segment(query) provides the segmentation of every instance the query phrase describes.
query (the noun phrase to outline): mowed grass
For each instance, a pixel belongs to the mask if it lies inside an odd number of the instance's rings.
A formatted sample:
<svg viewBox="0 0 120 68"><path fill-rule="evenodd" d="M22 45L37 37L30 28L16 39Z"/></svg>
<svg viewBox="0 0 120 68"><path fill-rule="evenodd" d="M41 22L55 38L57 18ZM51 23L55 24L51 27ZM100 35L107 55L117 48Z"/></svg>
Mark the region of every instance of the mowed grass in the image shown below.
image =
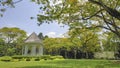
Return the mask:
<svg viewBox="0 0 120 68"><path fill-rule="evenodd" d="M11 62L4 62L0 61L0 68L120 68L120 62L119 61L111 60L85 60L81 59L77 60L68 59L70 60L67 59L65 60L48 60L44 61L46 60L38 61L25 61Z"/></svg>

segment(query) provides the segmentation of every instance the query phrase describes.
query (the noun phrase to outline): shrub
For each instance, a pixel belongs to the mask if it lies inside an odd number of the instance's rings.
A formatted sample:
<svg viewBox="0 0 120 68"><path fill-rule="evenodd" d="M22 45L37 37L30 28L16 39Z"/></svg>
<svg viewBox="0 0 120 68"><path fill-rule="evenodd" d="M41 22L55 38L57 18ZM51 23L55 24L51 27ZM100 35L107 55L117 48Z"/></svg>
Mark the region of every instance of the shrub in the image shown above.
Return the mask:
<svg viewBox="0 0 120 68"><path fill-rule="evenodd" d="M17 56L12 56L12 59L19 59L17 60L22 61L26 60L27 61L28 60L29 62L29 58L31 60L33 58L35 58L35 56L28 56L16 55Z"/></svg>
<svg viewBox="0 0 120 68"><path fill-rule="evenodd" d="M64 59L63 56L52 56L48 55L44 55L40 57L41 59L48 60L60 59Z"/></svg>
<svg viewBox="0 0 120 68"><path fill-rule="evenodd" d="M5 56L1 58L1 62L2 61L8 62L12 60L12 58L8 56Z"/></svg>
<svg viewBox="0 0 120 68"><path fill-rule="evenodd" d="M26 58L26 61L30 61L31 59L30 58Z"/></svg>
<svg viewBox="0 0 120 68"><path fill-rule="evenodd" d="M44 55L39 58L46 60L47 60L51 58L51 56L49 55Z"/></svg>
<svg viewBox="0 0 120 68"><path fill-rule="evenodd" d="M12 59L18 59L19 61L23 59L25 57L17 55L16 56L12 56Z"/></svg>
<svg viewBox="0 0 120 68"><path fill-rule="evenodd" d="M24 61L29 61L33 60L36 61L40 61L40 59L49 60L59 59L63 59L63 57L61 56L52 56L48 55L38 56L22 56L18 55L16 56L12 56L12 59L22 61L26 60Z"/></svg>
<svg viewBox="0 0 120 68"><path fill-rule="evenodd" d="M22 56L16 55L11 57L14 59L22 59L24 57Z"/></svg>
<svg viewBox="0 0 120 68"><path fill-rule="evenodd" d="M33 60L37 61L40 61L40 58L36 58Z"/></svg>

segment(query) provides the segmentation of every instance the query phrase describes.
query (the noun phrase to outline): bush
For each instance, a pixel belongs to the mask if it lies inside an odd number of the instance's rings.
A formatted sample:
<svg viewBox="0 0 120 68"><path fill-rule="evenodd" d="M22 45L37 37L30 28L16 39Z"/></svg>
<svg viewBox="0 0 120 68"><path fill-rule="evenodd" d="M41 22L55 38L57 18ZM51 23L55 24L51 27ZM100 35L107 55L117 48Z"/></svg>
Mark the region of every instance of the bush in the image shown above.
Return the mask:
<svg viewBox="0 0 120 68"><path fill-rule="evenodd" d="M8 62L12 60L12 58L8 56L5 56L1 58L1 62L2 61Z"/></svg>
<svg viewBox="0 0 120 68"><path fill-rule="evenodd" d="M49 55L42 55L44 56L40 56L40 58L46 60L51 59L51 56Z"/></svg>
<svg viewBox="0 0 120 68"><path fill-rule="evenodd" d="M12 56L12 59L18 59L20 61L25 61L23 60L28 61L30 60L28 59L32 60L31 59L36 57L34 56L28 56L16 55L17 56Z"/></svg>
<svg viewBox="0 0 120 68"><path fill-rule="evenodd" d="M26 61L30 61L31 59L30 58L26 58Z"/></svg>
<svg viewBox="0 0 120 68"><path fill-rule="evenodd" d="M34 59L34 61L40 61L40 59L49 60L59 59L63 59L63 57L61 56L52 56L48 55L38 56L22 56L18 55L16 56L12 56L12 60L13 59L21 61L25 60L26 61L32 61L30 60Z"/></svg>
<svg viewBox="0 0 120 68"><path fill-rule="evenodd" d="M19 61L23 59L25 57L17 55L16 56L12 56L12 59L18 59Z"/></svg>
<svg viewBox="0 0 120 68"><path fill-rule="evenodd" d="M46 60L50 60L59 59L64 59L63 56L52 56L48 55L44 55L39 57L42 59Z"/></svg>
<svg viewBox="0 0 120 68"><path fill-rule="evenodd" d="M35 58L34 61L40 61L40 58Z"/></svg>

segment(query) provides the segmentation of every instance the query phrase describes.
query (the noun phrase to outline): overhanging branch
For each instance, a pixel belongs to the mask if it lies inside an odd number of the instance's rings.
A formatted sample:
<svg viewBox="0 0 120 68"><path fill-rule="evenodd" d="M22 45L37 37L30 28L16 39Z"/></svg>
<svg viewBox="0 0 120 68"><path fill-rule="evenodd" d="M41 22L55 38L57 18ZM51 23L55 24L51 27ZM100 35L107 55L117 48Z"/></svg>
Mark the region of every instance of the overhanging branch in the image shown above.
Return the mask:
<svg viewBox="0 0 120 68"><path fill-rule="evenodd" d="M94 14L86 18L82 17L83 20L87 20L95 16L104 10L102 9L101 9Z"/></svg>
<svg viewBox="0 0 120 68"><path fill-rule="evenodd" d="M92 3L100 6L113 17L114 17L119 20L120 20L120 11L119 13L116 9L112 8L109 7L104 4L104 3L93 0L87 0Z"/></svg>

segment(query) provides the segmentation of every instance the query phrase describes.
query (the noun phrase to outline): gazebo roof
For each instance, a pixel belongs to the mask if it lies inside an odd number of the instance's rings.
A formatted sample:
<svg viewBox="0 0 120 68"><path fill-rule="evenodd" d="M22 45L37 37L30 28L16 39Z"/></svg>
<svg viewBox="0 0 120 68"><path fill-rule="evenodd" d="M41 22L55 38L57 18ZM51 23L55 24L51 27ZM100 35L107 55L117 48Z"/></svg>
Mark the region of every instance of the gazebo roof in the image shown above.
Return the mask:
<svg viewBox="0 0 120 68"><path fill-rule="evenodd" d="M28 43L41 43L41 40L40 40L35 32L34 32L23 42Z"/></svg>

